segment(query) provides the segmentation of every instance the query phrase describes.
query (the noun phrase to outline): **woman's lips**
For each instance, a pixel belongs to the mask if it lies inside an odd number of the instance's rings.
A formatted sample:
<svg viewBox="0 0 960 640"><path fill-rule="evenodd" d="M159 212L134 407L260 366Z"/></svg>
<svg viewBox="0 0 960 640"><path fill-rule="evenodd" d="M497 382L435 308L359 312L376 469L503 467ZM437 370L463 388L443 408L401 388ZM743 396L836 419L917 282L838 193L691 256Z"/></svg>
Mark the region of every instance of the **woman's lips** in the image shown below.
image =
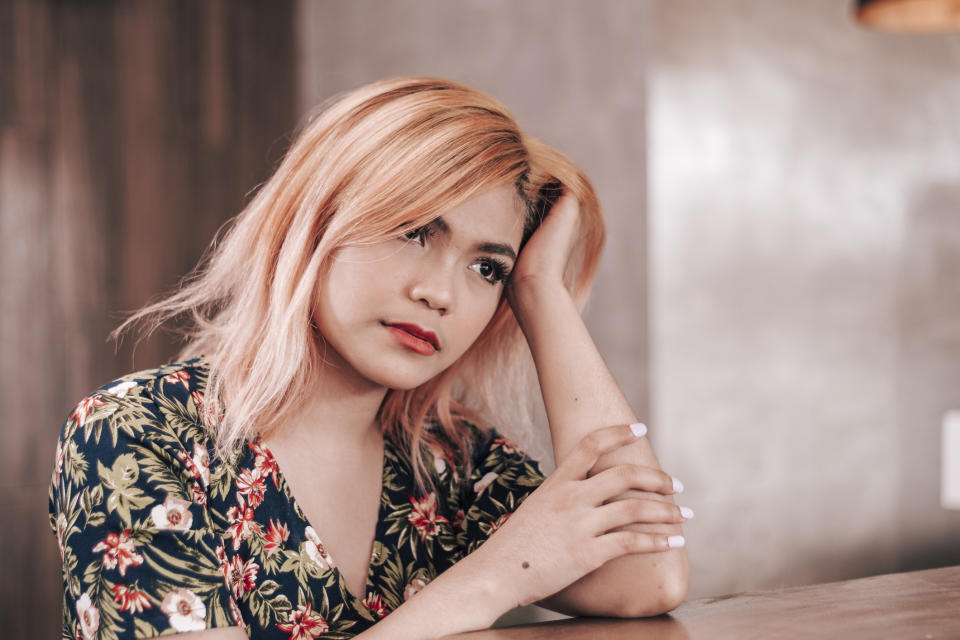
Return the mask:
<svg viewBox="0 0 960 640"><path fill-rule="evenodd" d="M430 355L440 350L438 340L435 334L416 325L401 323L385 324L392 336L402 345L422 355Z"/></svg>

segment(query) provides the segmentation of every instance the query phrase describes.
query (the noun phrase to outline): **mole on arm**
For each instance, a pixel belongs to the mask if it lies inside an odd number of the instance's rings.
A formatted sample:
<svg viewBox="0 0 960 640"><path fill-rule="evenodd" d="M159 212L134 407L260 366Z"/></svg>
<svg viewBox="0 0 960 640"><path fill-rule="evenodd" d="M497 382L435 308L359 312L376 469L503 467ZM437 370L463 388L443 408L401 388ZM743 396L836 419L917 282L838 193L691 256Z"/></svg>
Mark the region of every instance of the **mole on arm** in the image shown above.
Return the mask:
<svg viewBox="0 0 960 640"><path fill-rule="evenodd" d="M523 561L525 562L522 562L522 567L523 569L527 569L531 566L530 565L527 561Z"/></svg>

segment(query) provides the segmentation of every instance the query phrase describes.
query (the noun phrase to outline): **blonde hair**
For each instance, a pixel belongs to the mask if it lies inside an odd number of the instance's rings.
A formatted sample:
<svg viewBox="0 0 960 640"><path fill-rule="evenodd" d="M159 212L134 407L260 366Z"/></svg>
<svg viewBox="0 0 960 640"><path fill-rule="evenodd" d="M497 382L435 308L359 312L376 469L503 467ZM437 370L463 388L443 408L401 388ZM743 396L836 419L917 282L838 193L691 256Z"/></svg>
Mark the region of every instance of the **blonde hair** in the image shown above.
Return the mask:
<svg viewBox="0 0 960 640"><path fill-rule="evenodd" d="M581 203L579 238L565 272L566 285L582 306L605 238L601 213L594 189L582 171L561 153L522 133L505 107L492 97L462 84L436 78L406 77L380 81L344 94L307 120L273 176L262 186L243 211L222 228L200 262L173 293L138 310L110 334L115 339L134 323L145 323L147 336L167 321L185 314L184 346L176 358L187 359L203 354L211 366L203 406L218 457L230 461L248 439L274 431L289 417L323 365L323 342L312 322L317 284L333 252L342 246L376 242L424 224L483 191L507 183L514 185L526 208L525 239L534 230L563 186ZM497 416L499 403L526 401L503 395L504 389L530 389L529 351L504 295L491 321L470 349L451 367L416 389L388 391L379 411L384 431L408 448L420 489L427 475L421 446L433 447L452 460L469 465L468 422L478 424L481 410Z"/></svg>

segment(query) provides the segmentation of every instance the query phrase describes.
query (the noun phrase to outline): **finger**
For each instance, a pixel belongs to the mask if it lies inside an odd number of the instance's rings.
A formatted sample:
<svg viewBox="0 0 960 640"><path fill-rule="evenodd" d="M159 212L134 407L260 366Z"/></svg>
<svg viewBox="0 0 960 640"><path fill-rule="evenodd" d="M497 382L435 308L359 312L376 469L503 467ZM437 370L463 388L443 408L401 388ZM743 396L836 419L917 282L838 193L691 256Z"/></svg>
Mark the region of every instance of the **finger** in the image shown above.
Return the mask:
<svg viewBox="0 0 960 640"><path fill-rule="evenodd" d="M602 551L610 560L627 554L664 552L685 546L685 537L678 535L654 534L634 531L618 531L602 535L597 538L597 543L602 546Z"/></svg>
<svg viewBox="0 0 960 640"><path fill-rule="evenodd" d="M564 187L561 195L550 208L546 215L556 217L564 217L570 215L576 217L579 213L579 202L572 194L568 188Z"/></svg>
<svg viewBox="0 0 960 640"><path fill-rule="evenodd" d="M597 533L607 532L622 527L633 524L681 524L694 515L691 509L658 500L632 498L618 501L598 507L594 512L596 529Z"/></svg>
<svg viewBox="0 0 960 640"><path fill-rule="evenodd" d="M672 495L676 493L677 485L672 477L661 470L656 468L632 464L621 464L609 468L585 480L584 484L587 488L588 494L596 505L622 494L630 489L651 493L666 495Z"/></svg>
<svg viewBox="0 0 960 640"><path fill-rule="evenodd" d="M595 430L583 437L566 458L555 470L562 478L583 480L589 471L600 457L630 443L635 442L646 434L646 426L641 423L635 423L630 425L616 425L602 428Z"/></svg>

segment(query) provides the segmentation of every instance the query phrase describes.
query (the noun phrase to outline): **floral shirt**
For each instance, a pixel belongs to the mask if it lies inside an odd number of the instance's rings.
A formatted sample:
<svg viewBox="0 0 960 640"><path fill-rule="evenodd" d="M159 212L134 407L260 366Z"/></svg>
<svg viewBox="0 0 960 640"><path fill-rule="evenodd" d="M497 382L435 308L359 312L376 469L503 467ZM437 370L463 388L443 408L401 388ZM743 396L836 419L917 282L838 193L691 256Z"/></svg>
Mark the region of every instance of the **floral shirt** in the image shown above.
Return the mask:
<svg viewBox="0 0 960 640"><path fill-rule="evenodd" d="M332 558L299 507L270 451L259 440L247 443L238 465L210 463L208 430L199 411L209 368L203 357L126 376L110 383L83 399L65 422L58 444L50 495L50 514L63 562L64 598L63 637L116 639L153 637L161 634L240 625L251 638L277 639L344 638L360 633L395 609L447 568L481 545L543 480L540 468L494 431L476 430L472 473L431 455L435 490L424 496L416 490L409 456L387 437L385 444L381 504L364 594L350 593Z"/></svg>

